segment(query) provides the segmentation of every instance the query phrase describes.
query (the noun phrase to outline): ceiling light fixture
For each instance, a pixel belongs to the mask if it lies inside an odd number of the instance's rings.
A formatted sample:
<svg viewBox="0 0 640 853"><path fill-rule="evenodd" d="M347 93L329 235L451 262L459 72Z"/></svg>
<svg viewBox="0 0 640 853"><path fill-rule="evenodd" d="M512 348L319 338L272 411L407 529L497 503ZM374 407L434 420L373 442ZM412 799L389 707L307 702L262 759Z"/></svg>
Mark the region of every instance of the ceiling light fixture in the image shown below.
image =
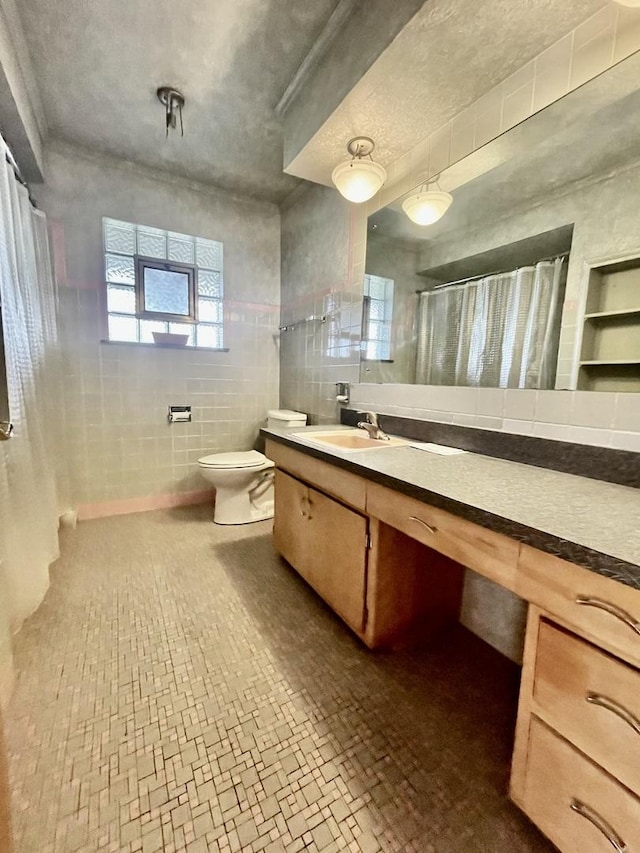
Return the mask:
<svg viewBox="0 0 640 853"><path fill-rule="evenodd" d="M362 203L373 197L383 185L387 177L386 170L379 164L374 162L371 157L375 146L373 140L367 137L355 137L348 142L347 147L348 152L352 155L352 159L339 164L332 172L332 181L344 198L355 203Z"/></svg>
<svg viewBox="0 0 640 853"><path fill-rule="evenodd" d="M454 199L451 194L442 190L438 185L439 175L435 177L424 183L416 194L410 196L403 201L402 208L409 218L418 225L425 226L435 223L445 214ZM435 185L436 189L430 189L430 185Z"/></svg>
<svg viewBox="0 0 640 853"><path fill-rule="evenodd" d="M169 86L162 86L157 89L157 96L160 101L165 107L165 134L167 138L170 129L175 129L177 125L177 117L179 114L181 135L184 136L182 112L185 104L185 97L177 90Z"/></svg>

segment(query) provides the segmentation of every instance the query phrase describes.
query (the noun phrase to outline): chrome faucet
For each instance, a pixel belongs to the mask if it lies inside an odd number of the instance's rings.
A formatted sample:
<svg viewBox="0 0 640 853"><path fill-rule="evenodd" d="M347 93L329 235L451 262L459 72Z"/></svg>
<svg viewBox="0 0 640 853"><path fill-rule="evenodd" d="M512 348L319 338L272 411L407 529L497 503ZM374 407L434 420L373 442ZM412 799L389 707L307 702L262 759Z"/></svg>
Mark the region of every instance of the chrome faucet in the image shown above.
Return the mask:
<svg viewBox="0 0 640 853"><path fill-rule="evenodd" d="M377 416L375 412L365 412L364 415L366 420L362 422L357 422L357 427L366 430L371 439L390 441L390 437L379 427Z"/></svg>

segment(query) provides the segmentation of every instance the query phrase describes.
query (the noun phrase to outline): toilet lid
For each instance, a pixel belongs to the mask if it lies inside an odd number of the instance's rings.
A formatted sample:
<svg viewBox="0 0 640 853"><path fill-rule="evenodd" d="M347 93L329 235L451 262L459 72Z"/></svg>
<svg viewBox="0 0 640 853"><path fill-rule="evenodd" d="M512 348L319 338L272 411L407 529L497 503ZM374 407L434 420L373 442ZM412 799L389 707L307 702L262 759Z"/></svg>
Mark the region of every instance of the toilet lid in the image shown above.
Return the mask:
<svg viewBox="0 0 640 853"><path fill-rule="evenodd" d="M261 453L254 450L243 452L228 452L209 455L199 459L199 464L204 467L217 468L248 468L261 466L269 460Z"/></svg>

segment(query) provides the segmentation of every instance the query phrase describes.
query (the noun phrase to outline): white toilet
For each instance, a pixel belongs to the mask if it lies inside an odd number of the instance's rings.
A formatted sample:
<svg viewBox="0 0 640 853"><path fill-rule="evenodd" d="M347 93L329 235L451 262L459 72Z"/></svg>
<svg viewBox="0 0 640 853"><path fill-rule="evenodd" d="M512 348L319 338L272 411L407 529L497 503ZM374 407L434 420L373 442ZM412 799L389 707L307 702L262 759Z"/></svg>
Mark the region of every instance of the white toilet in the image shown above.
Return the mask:
<svg viewBox="0 0 640 853"><path fill-rule="evenodd" d="M274 515L273 462L258 451L252 450L244 452L219 453L202 457L198 462L202 474L216 489L214 522L223 525L244 524L270 518ZM306 425L306 415L288 410L269 410L268 415L268 428L274 429Z"/></svg>

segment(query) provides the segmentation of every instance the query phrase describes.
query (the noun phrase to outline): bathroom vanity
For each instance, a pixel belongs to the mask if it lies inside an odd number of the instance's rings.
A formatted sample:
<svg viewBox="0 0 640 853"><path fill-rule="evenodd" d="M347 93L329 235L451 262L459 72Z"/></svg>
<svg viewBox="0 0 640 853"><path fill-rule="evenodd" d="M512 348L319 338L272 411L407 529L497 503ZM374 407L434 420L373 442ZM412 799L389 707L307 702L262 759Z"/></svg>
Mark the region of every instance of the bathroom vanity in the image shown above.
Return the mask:
<svg viewBox="0 0 640 853"><path fill-rule="evenodd" d="M312 429L287 433L265 431L266 453L276 464L275 547L369 648L377 648L406 642L458 618L465 567L512 591L529 603L529 610L510 787L511 798L564 853L633 850L640 839L640 541L638 535L640 500L635 489L480 456L437 457L409 446L350 452L313 443Z"/></svg>

